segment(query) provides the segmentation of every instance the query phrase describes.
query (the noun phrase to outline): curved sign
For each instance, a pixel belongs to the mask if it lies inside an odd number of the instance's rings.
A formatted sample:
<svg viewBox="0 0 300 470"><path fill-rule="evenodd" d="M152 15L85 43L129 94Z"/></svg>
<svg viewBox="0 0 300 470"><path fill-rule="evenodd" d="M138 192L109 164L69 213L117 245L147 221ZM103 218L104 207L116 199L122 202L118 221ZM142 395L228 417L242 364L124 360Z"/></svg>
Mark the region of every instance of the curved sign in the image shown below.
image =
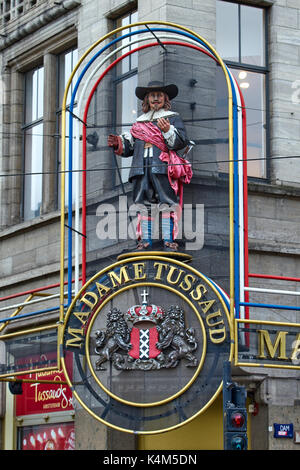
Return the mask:
<svg viewBox="0 0 300 470"><path fill-rule="evenodd" d="M145 434L165 431L181 426L205 410L217 396L222 386L223 361L231 359L232 349L232 337L226 296L218 286L188 264L188 256L183 254L160 256L138 255L120 260L104 269L87 282L73 301L67 313L64 326L61 350L66 377L78 402L95 418L111 427L124 431ZM73 370L68 370L64 357L73 354Z"/></svg>

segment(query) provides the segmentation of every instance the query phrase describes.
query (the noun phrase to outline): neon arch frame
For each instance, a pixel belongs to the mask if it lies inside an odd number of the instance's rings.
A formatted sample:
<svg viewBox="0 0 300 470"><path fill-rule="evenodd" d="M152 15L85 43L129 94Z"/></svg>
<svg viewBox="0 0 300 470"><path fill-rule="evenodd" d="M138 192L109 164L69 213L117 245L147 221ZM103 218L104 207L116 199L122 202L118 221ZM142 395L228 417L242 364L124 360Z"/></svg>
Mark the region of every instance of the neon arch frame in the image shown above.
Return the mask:
<svg viewBox="0 0 300 470"><path fill-rule="evenodd" d="M80 65L89 54L102 42L111 36L129 28L145 25L161 25L178 29L152 28L155 33L162 32L184 36L185 41L179 45L191 47L188 42L193 41L201 45L204 49L193 47L214 59L222 68L226 81L228 93L228 132L229 142L228 146L229 154L229 214L230 228L229 232L230 256L230 292L229 296L230 310L230 316L233 322L234 317L247 317L247 307L243 306L247 292L243 289L248 282L247 196L246 136L246 123L245 106L242 94L233 76L219 55L207 41L196 33L187 28L173 23L157 21L149 21L145 22L139 22L118 28L99 39L85 52L76 65L68 81L64 94L62 108L62 131L61 194L61 222L60 265L60 323L63 323L65 307L63 290L65 271L65 190L66 156L66 102L70 86ZM69 175L68 200L68 306L72 299L72 217L72 205L73 187L72 182L73 160L73 107L80 82L89 68L100 55L110 47L128 37L150 32L148 29L130 32L113 40L94 55L82 71L75 85L70 104L69 125L69 162L68 171ZM93 72L89 78L87 85L95 73L112 54L117 54L119 50L128 46L128 44L113 51ZM78 254L78 236L75 232L75 271L79 269L76 265L76 252ZM131 53L139 51L142 46L120 57L114 65ZM77 212L75 200L75 224L78 223L76 216L78 212L78 198L77 200ZM148 37L138 41L152 39ZM152 45L160 45L156 43Z"/></svg>
<svg viewBox="0 0 300 470"><path fill-rule="evenodd" d="M86 124L87 115L89 108L90 103L94 93L99 85L101 81L104 77L115 65L128 56L138 51L150 47L157 46L160 44L156 43L148 44L144 46L141 46L125 54L117 59L108 67L104 71L95 83L89 96L87 102L84 112L83 121ZM161 44L166 45L175 45L191 47L201 52L205 53L212 58L214 58L211 54L194 45L182 43L177 41L165 41ZM87 127L83 126L83 162L87 161L86 160L86 128ZM83 212L85 208L85 171L86 167L84 164L83 169L83 174L82 172L83 182L82 186L83 188ZM83 236L83 245L82 254L83 260L85 257L85 239ZM83 268L82 279L83 277L83 285L86 280L84 270ZM82 232L84 236L86 233L84 225L83 227ZM83 222L85 218L85 214L83 214ZM84 261L83 264L84 267Z"/></svg>

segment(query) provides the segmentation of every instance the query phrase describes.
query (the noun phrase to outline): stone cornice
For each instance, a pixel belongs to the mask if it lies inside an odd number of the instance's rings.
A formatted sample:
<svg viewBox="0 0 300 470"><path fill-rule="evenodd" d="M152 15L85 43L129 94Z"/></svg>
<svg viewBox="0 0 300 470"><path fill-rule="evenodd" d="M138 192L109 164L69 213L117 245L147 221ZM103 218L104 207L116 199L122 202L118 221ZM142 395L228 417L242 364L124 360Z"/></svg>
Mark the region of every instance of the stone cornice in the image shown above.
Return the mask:
<svg viewBox="0 0 300 470"><path fill-rule="evenodd" d="M69 11L73 10L81 5L81 0L64 0L60 2L54 3L36 16L25 23L17 26L14 30L2 36L0 40L0 51L5 49L15 43L38 30L42 27L48 24L58 18L64 15Z"/></svg>

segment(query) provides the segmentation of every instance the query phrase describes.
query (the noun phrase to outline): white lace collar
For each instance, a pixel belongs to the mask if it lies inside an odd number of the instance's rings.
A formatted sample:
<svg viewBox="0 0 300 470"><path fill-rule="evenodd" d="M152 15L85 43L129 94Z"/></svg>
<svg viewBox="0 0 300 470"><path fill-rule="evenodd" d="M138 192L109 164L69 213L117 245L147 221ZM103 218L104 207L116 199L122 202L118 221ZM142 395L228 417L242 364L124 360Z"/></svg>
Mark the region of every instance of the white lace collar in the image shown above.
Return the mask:
<svg viewBox="0 0 300 470"><path fill-rule="evenodd" d="M169 117L174 116L179 114L173 111L167 111L163 109L161 109L153 112L151 109L149 112L143 114L137 118L137 122L153 121L158 119L162 117Z"/></svg>

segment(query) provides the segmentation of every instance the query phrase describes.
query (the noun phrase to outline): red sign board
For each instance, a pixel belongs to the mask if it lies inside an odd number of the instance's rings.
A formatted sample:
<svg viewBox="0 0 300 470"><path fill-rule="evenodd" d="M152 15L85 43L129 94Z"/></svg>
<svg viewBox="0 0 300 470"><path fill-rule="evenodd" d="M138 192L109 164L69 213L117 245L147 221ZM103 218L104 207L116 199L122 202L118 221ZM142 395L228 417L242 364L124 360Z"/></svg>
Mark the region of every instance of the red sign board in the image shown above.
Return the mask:
<svg viewBox="0 0 300 470"><path fill-rule="evenodd" d="M72 399L72 393L69 387L65 382L65 377L62 370L55 371L33 372L20 378L24 379L37 380L37 382L23 382L22 387L23 391L22 395L16 395L16 416L20 416L34 414L73 410ZM66 364L69 370L71 370L71 358L66 357ZM54 383L38 383L43 380L56 382ZM47 358L43 358L50 360L54 354L47 354Z"/></svg>

